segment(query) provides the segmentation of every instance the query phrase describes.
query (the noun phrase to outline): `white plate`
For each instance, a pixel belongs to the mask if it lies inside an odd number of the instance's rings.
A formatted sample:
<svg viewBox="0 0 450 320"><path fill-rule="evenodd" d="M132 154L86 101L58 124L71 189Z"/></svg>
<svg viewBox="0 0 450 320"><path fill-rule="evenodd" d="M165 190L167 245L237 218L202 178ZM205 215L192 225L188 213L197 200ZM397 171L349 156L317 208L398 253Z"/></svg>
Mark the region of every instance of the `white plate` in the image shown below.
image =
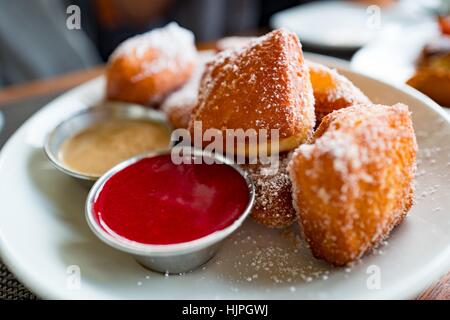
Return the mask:
<svg viewBox="0 0 450 320"><path fill-rule="evenodd" d="M392 36L386 36L385 38L377 40L356 52L352 59L351 64L352 69L379 79L394 83L404 83L414 74L416 63L421 51L425 44L440 33L436 22L435 21L415 27L407 28L403 29L398 33Z"/></svg>
<svg viewBox="0 0 450 320"><path fill-rule="evenodd" d="M343 49L350 50L360 48L379 36L396 32L400 26L415 24L428 19L418 7L417 0L402 0L401 2L385 9L381 9L375 6L360 5L342 1L331 1L317 2L300 5L277 13L271 17L270 23L273 28L279 28L284 27L297 33L303 43L328 49Z"/></svg>
<svg viewBox="0 0 450 320"><path fill-rule="evenodd" d="M374 101L391 104L401 101L409 105L413 113L414 123L420 148L417 193L417 200L408 217L392 234L387 244L350 269L335 268L314 259L299 239L295 228L283 232L264 228L250 220L226 243L217 256L203 268L184 275L166 276L146 270L129 257L105 245L92 234L85 221L83 207L87 191L75 181L54 169L46 159L42 150L42 141L48 130L62 118L101 99L103 92L104 79L97 79L71 91L52 102L26 122L8 141L0 155L0 247L3 260L24 284L41 297L79 299L101 298L172 299L180 298L199 299L229 298L233 299L366 298L411 298L450 268L450 143L450 121L438 106L426 97L406 87L393 87L350 71L342 71ZM380 288L373 281L379 274ZM80 269L80 287L76 279Z"/></svg>

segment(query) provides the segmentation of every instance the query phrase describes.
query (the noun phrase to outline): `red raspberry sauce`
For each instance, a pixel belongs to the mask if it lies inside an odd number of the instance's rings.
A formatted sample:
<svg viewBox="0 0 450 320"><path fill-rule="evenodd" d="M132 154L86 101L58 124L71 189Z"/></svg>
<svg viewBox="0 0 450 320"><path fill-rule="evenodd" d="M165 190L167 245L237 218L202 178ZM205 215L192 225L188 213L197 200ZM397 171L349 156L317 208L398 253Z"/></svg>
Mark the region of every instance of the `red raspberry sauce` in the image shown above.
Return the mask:
<svg viewBox="0 0 450 320"><path fill-rule="evenodd" d="M94 212L98 221L106 231L111 230L115 233L127 239L144 244L172 244L185 242L200 238L230 225L244 212L249 200L248 189L245 179L230 166L222 164L173 164L170 155L163 155L150 158L145 158L129 166L112 176L103 187L93 205Z"/></svg>

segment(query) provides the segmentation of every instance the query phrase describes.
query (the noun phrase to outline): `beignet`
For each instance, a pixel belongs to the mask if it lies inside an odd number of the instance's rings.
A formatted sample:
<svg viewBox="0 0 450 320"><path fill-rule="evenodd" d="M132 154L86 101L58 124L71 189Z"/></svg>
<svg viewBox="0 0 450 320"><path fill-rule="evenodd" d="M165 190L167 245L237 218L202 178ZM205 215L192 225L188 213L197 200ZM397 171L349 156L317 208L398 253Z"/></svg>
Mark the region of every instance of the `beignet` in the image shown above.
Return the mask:
<svg viewBox="0 0 450 320"><path fill-rule="evenodd" d="M288 169L292 181L294 205L298 213L300 225L315 257L323 259L337 266L346 265L359 258L385 238L396 225L401 222L412 205L413 195L413 183L417 145L408 107L402 104L392 106L374 105L360 105L346 108L335 111L325 117L315 134L313 143L301 145L294 153Z"/></svg>

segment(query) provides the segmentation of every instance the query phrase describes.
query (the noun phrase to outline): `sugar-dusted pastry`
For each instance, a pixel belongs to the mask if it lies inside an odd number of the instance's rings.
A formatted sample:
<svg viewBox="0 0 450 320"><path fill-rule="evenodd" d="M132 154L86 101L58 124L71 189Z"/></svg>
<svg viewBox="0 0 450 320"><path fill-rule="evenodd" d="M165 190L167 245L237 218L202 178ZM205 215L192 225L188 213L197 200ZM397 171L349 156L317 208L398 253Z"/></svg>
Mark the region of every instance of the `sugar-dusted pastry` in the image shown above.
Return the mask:
<svg viewBox="0 0 450 320"><path fill-rule="evenodd" d="M258 134L260 129L278 130L280 151L291 150L310 137L315 123L314 106L314 100L308 70L304 62L300 43L297 35L284 29L278 29L253 41L249 45L239 49L230 49L217 54L215 59L207 65L205 72L200 85L199 99L192 116L189 128L193 135L195 121L202 123L202 130L215 129L225 137L226 129L254 129ZM253 150L264 146L260 144L256 146L249 144L245 146ZM237 152L241 154L246 151L238 148Z"/></svg>
<svg viewBox="0 0 450 320"><path fill-rule="evenodd" d="M221 51L229 49L234 49L243 47L249 44L251 41L256 39L256 37L233 36L232 36L228 37L225 37L221 39L218 40L215 45L217 51Z"/></svg>
<svg viewBox="0 0 450 320"><path fill-rule="evenodd" d="M192 32L180 27L175 23L171 23L165 27L148 32L131 38L122 43L112 54L108 62L106 73L107 86L106 93L108 99L123 101L145 105L153 105L161 101L166 95L182 86L191 76L194 69L197 55Z"/></svg>
<svg viewBox="0 0 450 320"><path fill-rule="evenodd" d="M418 62L418 68L412 78L407 81L407 84L427 95L441 105L446 107L450 107L450 35L443 35L429 42L424 48Z"/></svg>
<svg viewBox="0 0 450 320"><path fill-rule="evenodd" d="M427 95L439 104L445 107L450 107L450 71L442 69L436 68L419 68L413 77L407 81L407 84Z"/></svg>
<svg viewBox="0 0 450 320"><path fill-rule="evenodd" d="M292 204L291 182L287 170L287 165L290 159L289 153L284 153L279 156L278 165L246 164L243 166L250 174L255 186L255 203L251 215L258 222L266 226L274 228L280 228L290 226L296 219L296 213Z"/></svg>
<svg viewBox="0 0 450 320"><path fill-rule="evenodd" d="M214 51L199 51L195 69L191 77L183 87L169 95L163 102L161 106L161 109L166 115L173 128L187 128L190 120L192 111L197 102L200 81L205 68L205 64L214 57Z"/></svg>
<svg viewBox="0 0 450 320"><path fill-rule="evenodd" d="M326 116L316 132L312 144L301 145L294 153L288 167L293 187L294 206L298 212L300 225L315 257L323 259L337 266L346 265L357 259L379 243L403 219L412 205L413 197L413 182L417 145L408 107L402 104L392 106L374 105L359 105L338 110Z"/></svg>
<svg viewBox="0 0 450 320"><path fill-rule="evenodd" d="M307 65L309 66L311 83L313 88L315 103L316 124L319 125L323 118L325 116L332 111L357 104L371 104L370 100L349 80L335 70L318 63L307 61Z"/></svg>

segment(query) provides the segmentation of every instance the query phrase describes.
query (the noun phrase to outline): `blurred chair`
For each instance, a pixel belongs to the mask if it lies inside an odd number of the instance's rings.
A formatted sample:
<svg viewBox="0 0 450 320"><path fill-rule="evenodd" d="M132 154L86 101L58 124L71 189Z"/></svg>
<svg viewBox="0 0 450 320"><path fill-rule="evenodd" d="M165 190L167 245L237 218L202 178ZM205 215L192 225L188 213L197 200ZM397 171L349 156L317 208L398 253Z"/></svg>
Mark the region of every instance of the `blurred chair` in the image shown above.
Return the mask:
<svg viewBox="0 0 450 320"><path fill-rule="evenodd" d="M65 11L67 7L65 1L43 0L19 0L11 1L1 0L0 5L0 86L8 85L46 77L74 70L85 68L98 64L101 60L94 45L82 30L69 30L66 26L66 20L68 16Z"/></svg>

